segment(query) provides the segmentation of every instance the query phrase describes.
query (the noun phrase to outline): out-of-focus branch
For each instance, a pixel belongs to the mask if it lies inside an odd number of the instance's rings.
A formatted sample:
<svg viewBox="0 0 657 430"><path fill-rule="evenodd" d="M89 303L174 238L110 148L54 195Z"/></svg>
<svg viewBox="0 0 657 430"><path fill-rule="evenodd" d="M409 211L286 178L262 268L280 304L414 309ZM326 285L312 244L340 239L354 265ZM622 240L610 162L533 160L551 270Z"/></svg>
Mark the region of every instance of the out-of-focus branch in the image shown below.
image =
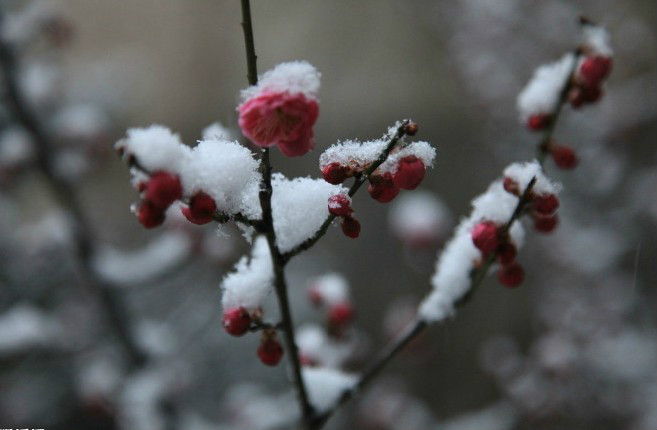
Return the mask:
<svg viewBox="0 0 657 430"><path fill-rule="evenodd" d="M377 354L371 364L366 367L353 387L344 391L333 408L322 414L315 417L308 427L309 430L317 430L322 428L333 414L338 409L352 398L380 373L383 368L402 350L413 340L425 330L428 325L426 321L418 318L411 322L401 334ZM459 308L468 303L472 295L484 279L495 258L490 256L485 262L471 272L471 286L468 293L454 305ZM531 200L531 192L536 182L535 176L528 184L520 197L512 215L501 230L502 234L507 233L516 221L522 216Z"/></svg>
<svg viewBox="0 0 657 430"><path fill-rule="evenodd" d="M7 107L17 122L28 132L35 144L37 162L36 165L45 178L48 185L57 201L70 215L73 221L73 230L76 259L83 281L95 295L105 312L108 321L121 345L125 351L133 367L140 367L145 363L146 357L135 342L131 329L130 319L121 298L115 288L96 274L92 265L95 248L95 239L74 188L65 180L58 175L54 167L53 146L38 117L28 104L20 88L17 77L17 59L12 47L0 38L0 64ZM0 25L2 25L2 15L0 15Z"/></svg>

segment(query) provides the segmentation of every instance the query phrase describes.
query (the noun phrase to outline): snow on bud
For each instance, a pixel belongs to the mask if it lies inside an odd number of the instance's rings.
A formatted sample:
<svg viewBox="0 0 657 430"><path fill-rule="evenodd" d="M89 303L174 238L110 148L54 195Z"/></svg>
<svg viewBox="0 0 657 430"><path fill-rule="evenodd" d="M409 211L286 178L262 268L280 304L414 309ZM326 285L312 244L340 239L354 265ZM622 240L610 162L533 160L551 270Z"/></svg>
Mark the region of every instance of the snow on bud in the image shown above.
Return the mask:
<svg viewBox="0 0 657 430"><path fill-rule="evenodd" d="M418 187L424 178L425 172L424 162L412 154L401 159L398 164L397 169L393 175L393 183L399 188L407 190L412 190Z"/></svg>
<svg viewBox="0 0 657 430"><path fill-rule="evenodd" d="M354 239L359 237L361 226L358 220L350 216L342 217L340 223L343 234L348 237Z"/></svg>
<svg viewBox="0 0 657 430"><path fill-rule="evenodd" d="M329 197L328 202L328 209L331 214L338 217L345 217L349 216L353 213L353 209L351 207L351 198L346 194L336 194Z"/></svg>
<svg viewBox="0 0 657 430"><path fill-rule="evenodd" d="M222 324L226 332L231 335L237 337L242 336L248 332L251 324L251 317L248 311L242 307L235 308L230 308L224 311L222 322Z"/></svg>
<svg viewBox="0 0 657 430"><path fill-rule="evenodd" d="M316 305L325 304L330 306L345 302L349 302L349 285L346 279L341 275L337 273L329 273L316 278L311 283L309 287L309 299Z"/></svg>
<svg viewBox="0 0 657 430"><path fill-rule="evenodd" d="M164 171L159 171L152 174L145 186L144 198L155 206L163 210L167 208L176 200L182 198L182 187L179 178L176 176Z"/></svg>
<svg viewBox="0 0 657 430"><path fill-rule="evenodd" d="M329 164L325 166L321 169L324 180L329 183L336 185L340 184L352 175L350 167L343 166L339 163L335 162Z"/></svg>
<svg viewBox="0 0 657 430"><path fill-rule="evenodd" d="M520 116L521 121L526 124L531 130L539 130L545 128L549 123L549 115L554 112L559 102L561 92L564 87L571 78L570 74L574 66L575 57L572 53L568 53L556 62L540 66L536 70L528 83L519 94L517 100L517 106Z"/></svg>
<svg viewBox="0 0 657 430"><path fill-rule="evenodd" d="M205 193L201 191L191 197L188 207L181 206L181 209L184 216L191 222L198 225L202 225L211 222L214 218L214 214L217 208L214 199Z"/></svg>
<svg viewBox="0 0 657 430"><path fill-rule="evenodd" d="M435 244L444 237L451 222L451 216L448 208L438 197L428 191L418 191L400 196L395 202L389 213L389 223L390 227L397 237L410 247L421 247Z"/></svg>
<svg viewBox="0 0 657 430"><path fill-rule="evenodd" d="M500 283L509 288L516 288L523 282L524 278L524 270L520 264L516 263L513 263L508 265L504 265L499 269L498 274L498 279Z"/></svg>
<svg viewBox="0 0 657 430"><path fill-rule="evenodd" d="M225 276L221 284L222 294L222 305L224 310L241 307L251 311L259 308L272 289L274 276L269 248L265 236L260 236L255 239L251 252L250 258L245 256L240 259L235 266L235 271Z"/></svg>

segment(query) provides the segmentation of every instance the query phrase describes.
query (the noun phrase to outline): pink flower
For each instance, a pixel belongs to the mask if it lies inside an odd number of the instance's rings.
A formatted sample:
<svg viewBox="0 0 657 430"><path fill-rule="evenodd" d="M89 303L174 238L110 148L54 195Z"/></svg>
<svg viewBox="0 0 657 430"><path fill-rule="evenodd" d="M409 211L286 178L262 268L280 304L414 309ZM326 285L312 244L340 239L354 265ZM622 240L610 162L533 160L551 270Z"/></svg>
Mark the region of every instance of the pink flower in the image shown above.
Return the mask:
<svg viewBox="0 0 657 430"><path fill-rule="evenodd" d="M278 145L283 154L290 156L300 156L312 149L314 143L312 127L317 119L319 111L318 103L314 100L308 98L301 93L291 94L284 92L270 92L266 91L255 97L250 99L239 107L239 124L244 135L259 146L266 147Z"/></svg>

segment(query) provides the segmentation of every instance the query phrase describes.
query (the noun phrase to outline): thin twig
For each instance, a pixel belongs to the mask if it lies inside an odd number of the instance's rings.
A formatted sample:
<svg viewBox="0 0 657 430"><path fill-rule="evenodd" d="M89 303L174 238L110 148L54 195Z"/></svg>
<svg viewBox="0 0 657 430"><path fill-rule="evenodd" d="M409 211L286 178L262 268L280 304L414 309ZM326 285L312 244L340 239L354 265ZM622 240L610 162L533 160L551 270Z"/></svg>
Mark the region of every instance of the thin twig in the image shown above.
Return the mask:
<svg viewBox="0 0 657 430"><path fill-rule="evenodd" d="M395 133L390 139L388 143L377 159L362 173L356 177L354 182L348 192L349 197L353 197L361 186L367 181L369 177L379 166L385 162L393 148L406 133L406 127L410 121L405 119L397 129ZM309 249L321 238L327 233L329 227L337 216L329 214L318 230L314 235L284 254L282 256L285 262L289 261L293 257L304 251Z"/></svg>
<svg viewBox="0 0 657 430"><path fill-rule="evenodd" d="M271 201L273 192L271 182L272 170L268 148L263 148L261 152L260 169L263 178L259 198L262 211L262 222L260 226L261 232L265 234L269 246L274 272L274 285L281 315L281 322L288 353L288 359L292 367L293 379L299 401L304 423L310 422L314 414L313 408L309 401L301 370L298 349L295 338L293 320L289 303L285 273L285 260L278 249L275 230L274 231ZM249 0L241 0L244 36L245 40L249 85L257 85L257 68Z"/></svg>
<svg viewBox="0 0 657 430"><path fill-rule="evenodd" d="M4 41L0 39L0 61L9 111L31 136L36 148L37 166L46 179L46 183L61 206L65 208L72 217L75 253L77 262L84 282L97 297L118 340L127 354L133 367L141 367L146 361L146 357L137 344L130 329L130 320L122 300L114 286L100 278L93 268L92 262L95 251L95 239L74 188L56 172L53 162L53 145L43 128L37 115L32 111L20 89L17 79L17 60L12 48Z"/></svg>

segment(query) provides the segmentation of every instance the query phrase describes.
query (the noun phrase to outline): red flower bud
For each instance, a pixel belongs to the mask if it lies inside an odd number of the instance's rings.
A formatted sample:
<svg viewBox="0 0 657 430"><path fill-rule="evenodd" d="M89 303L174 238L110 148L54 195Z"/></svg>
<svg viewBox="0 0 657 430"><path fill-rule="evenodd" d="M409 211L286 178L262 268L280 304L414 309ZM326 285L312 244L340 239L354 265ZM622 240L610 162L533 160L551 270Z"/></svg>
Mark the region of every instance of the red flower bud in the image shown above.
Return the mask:
<svg viewBox="0 0 657 430"><path fill-rule="evenodd" d="M503 184L504 190L516 196L520 195L520 189L518 185L513 179L508 177L504 177Z"/></svg>
<svg viewBox="0 0 657 430"><path fill-rule="evenodd" d="M178 177L167 172L160 171L152 174L146 185L145 192L145 199L149 201L155 206L162 209L166 209L176 200L182 198L182 187Z"/></svg>
<svg viewBox="0 0 657 430"><path fill-rule="evenodd" d="M498 272L498 279L500 283L509 288L514 288L519 286L523 282L524 278L524 269L517 263L513 263L509 265L502 266Z"/></svg>
<svg viewBox="0 0 657 430"><path fill-rule="evenodd" d="M512 263L515 259L517 254L517 250L514 244L510 242L505 242L500 245L497 250L498 260L502 265L508 265Z"/></svg>
<svg viewBox="0 0 657 430"><path fill-rule="evenodd" d="M350 168L348 166L344 166L337 162L333 162L325 166L322 170L322 174L325 181L330 183L336 185L341 183L348 178L351 174Z"/></svg>
<svg viewBox="0 0 657 430"><path fill-rule="evenodd" d="M284 351L282 347L278 341L275 337L268 337L262 339L260 344L257 350L257 354L262 363L268 366L276 366L280 361L283 355Z"/></svg>
<svg viewBox="0 0 657 430"><path fill-rule="evenodd" d="M587 57L580 66L579 71L579 75L585 80L588 85L597 86L609 75L613 64L613 58L601 56L595 56L591 57Z"/></svg>
<svg viewBox="0 0 657 430"><path fill-rule="evenodd" d="M343 217L351 215L353 210L350 205L351 204L351 200L347 195L343 194L336 194L329 197L328 202L328 209L331 214L336 216Z"/></svg>
<svg viewBox="0 0 657 430"><path fill-rule="evenodd" d="M141 202L138 208L137 213L138 221L146 228L153 228L158 226L162 224L165 220L165 215L164 210L160 208L155 206L151 201L146 200Z"/></svg>
<svg viewBox="0 0 657 430"><path fill-rule="evenodd" d="M558 145L553 145L550 152L556 165L560 168L565 170L569 170L575 168L578 163L578 160L574 151L574 150L566 146Z"/></svg>
<svg viewBox="0 0 657 430"><path fill-rule="evenodd" d="M423 161L412 155L402 158L399 162L395 173L393 177L393 181L396 187L403 189L410 190L416 189L422 181L426 170Z"/></svg>
<svg viewBox="0 0 657 430"><path fill-rule="evenodd" d="M538 231L544 233L549 233L553 231L557 227L559 219L557 214L550 215L546 216L535 214L534 217L534 228Z"/></svg>
<svg viewBox="0 0 657 430"><path fill-rule="evenodd" d="M359 222L354 218L350 216L346 216L341 219L341 228L344 235L350 238L354 239L359 236L361 227Z"/></svg>
<svg viewBox="0 0 657 430"><path fill-rule="evenodd" d="M242 307L232 308L225 311L224 312L222 324L226 332L233 336L241 336L248 332L251 324L251 317L248 311Z"/></svg>
<svg viewBox="0 0 657 430"><path fill-rule="evenodd" d="M189 207L182 207L182 213L192 223L200 225L209 223L213 220L214 213L216 210L216 204L213 198L201 191L192 196L190 200Z"/></svg>
<svg viewBox="0 0 657 430"><path fill-rule="evenodd" d="M533 210L538 213L542 215L549 215L555 212L559 206L559 201L557 197L553 194L544 194L540 195L535 195L533 199Z"/></svg>
<svg viewBox="0 0 657 430"><path fill-rule="evenodd" d="M352 322L354 316L354 312L353 308L351 304L347 302L343 302L334 305L329 309L328 320L330 325L335 326L343 327L347 325Z"/></svg>
<svg viewBox="0 0 657 430"><path fill-rule="evenodd" d="M545 128L549 125L551 119L548 114L536 114L529 117L527 124L528 128L534 131L541 130Z"/></svg>
<svg viewBox="0 0 657 430"><path fill-rule="evenodd" d="M474 244L482 253L485 257L496 250L500 244L497 225L495 223L488 221L484 221L474 226L471 232L471 236Z"/></svg>
<svg viewBox="0 0 657 430"><path fill-rule="evenodd" d="M400 190L394 183L392 179L392 175L388 172L383 175L374 175L370 177L370 184L368 187L368 191L372 198L373 198L381 203L387 203L391 201L399 194Z"/></svg>

